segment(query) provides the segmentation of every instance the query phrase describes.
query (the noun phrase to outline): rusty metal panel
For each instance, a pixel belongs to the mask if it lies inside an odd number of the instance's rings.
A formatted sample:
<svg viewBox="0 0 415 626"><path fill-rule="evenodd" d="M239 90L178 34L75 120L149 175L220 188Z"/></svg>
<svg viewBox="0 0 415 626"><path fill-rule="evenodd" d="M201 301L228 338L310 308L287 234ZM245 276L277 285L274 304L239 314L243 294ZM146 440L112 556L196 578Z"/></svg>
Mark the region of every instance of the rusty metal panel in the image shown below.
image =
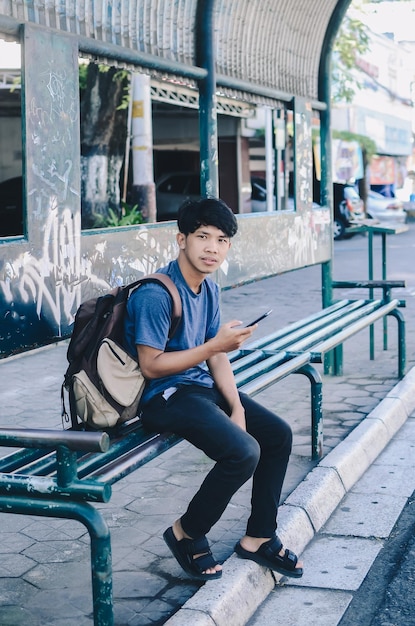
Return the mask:
<svg viewBox="0 0 415 626"><path fill-rule="evenodd" d="M10 243L5 240L0 243L0 318L2 322L0 337L0 353L45 343L66 334L74 308L79 304L81 255L79 103L78 54L76 40L64 33L26 23L22 42L24 58L23 83L25 155L25 174L27 238Z"/></svg>
<svg viewBox="0 0 415 626"><path fill-rule="evenodd" d="M329 208L318 208L297 212L275 212L271 214L238 216L239 230L233 241L229 256L218 273L217 280L222 289L231 288L244 283L278 274L327 261L331 259L332 227Z"/></svg>
<svg viewBox="0 0 415 626"><path fill-rule="evenodd" d="M76 43L68 35L26 24L24 32L23 48L24 56L24 78L23 83L25 107L24 126L26 161L25 181L26 185L28 235L31 245L35 248L44 246L44 231L48 231L52 239L59 223L67 213L69 222L68 227L80 230L80 159L78 53Z"/></svg>
<svg viewBox="0 0 415 626"><path fill-rule="evenodd" d="M252 82L281 91L316 100L318 95L318 71L322 46L328 25L338 0L316 0L312 3L306 0L216 0L214 11L216 45L216 67L219 74ZM4 0L1 14L83 36L192 66L196 65L195 41L194 41L197 0L12 0Z"/></svg>
<svg viewBox="0 0 415 626"><path fill-rule="evenodd" d="M296 210L300 211L312 208L313 196L312 144L312 121L311 117L312 113L310 103L302 98L296 97L294 100L294 153L295 165L294 169L295 191L295 204Z"/></svg>
<svg viewBox="0 0 415 626"><path fill-rule="evenodd" d="M285 92L316 99L318 95L318 71L322 45L329 21L337 3L333 0L317 0L311 3L306 0L295 2L291 0L217 0L216 5L217 47L217 71L221 74L238 78L277 89Z"/></svg>

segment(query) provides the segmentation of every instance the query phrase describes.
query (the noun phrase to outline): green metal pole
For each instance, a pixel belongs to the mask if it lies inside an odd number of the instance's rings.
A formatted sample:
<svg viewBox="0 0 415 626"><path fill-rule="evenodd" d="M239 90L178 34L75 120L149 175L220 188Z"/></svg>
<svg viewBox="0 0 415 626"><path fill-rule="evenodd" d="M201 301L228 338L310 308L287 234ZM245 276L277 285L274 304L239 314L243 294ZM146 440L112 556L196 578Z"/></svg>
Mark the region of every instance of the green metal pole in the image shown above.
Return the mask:
<svg viewBox="0 0 415 626"><path fill-rule="evenodd" d="M219 197L217 113L216 106L216 77L214 47L213 9L215 0L199 0L197 5L195 38L196 50L196 64L207 71L207 75L199 81L199 122L200 144L200 172L201 192L202 196Z"/></svg>
<svg viewBox="0 0 415 626"><path fill-rule="evenodd" d="M113 626L112 566L110 532L106 523L100 512L92 507L89 503L69 502L64 502L48 499L39 500L16 496L0 496L0 512L61 518L78 520L86 527L89 533L91 545L91 566L93 602L94 626Z"/></svg>
<svg viewBox="0 0 415 626"><path fill-rule="evenodd" d="M320 375L313 365L307 364L300 368L296 373L305 375L309 380L311 385L311 441L312 460L320 460L323 456L323 424L322 401L322 380Z"/></svg>
<svg viewBox="0 0 415 626"><path fill-rule="evenodd" d="M328 24L322 47L319 69L318 82L318 99L325 104L325 108L321 111L320 118L321 171L320 202L323 206L332 206L332 220L333 218L333 192L331 170L332 172L331 138L331 58L334 42L339 28L350 3L350 0L340 0L336 5ZM332 261L322 264L322 305L326 307L332 305ZM332 242L332 250L331 257L333 257L334 246Z"/></svg>
<svg viewBox="0 0 415 626"><path fill-rule="evenodd" d="M387 255L386 248L386 233L381 233L382 241L382 279L386 281L387 275L387 264L386 253ZM388 337L387 318L385 317L383 321L383 349L386 350L388 349Z"/></svg>
<svg viewBox="0 0 415 626"><path fill-rule="evenodd" d="M330 114L331 92L331 57L334 43L338 30L350 4L350 0L339 0L334 9L328 24L322 47L320 60L318 82L318 99L325 103L326 107L321 113L320 122L321 166L321 195L320 200L321 204L332 208L332 222L334 218L333 196L331 170L331 123ZM322 307L328 307L333 303L332 275L332 260L322 264ZM339 374L342 370L342 353L341 346L336 350L336 354L330 353L324 356L324 373L329 374ZM334 245L332 240L332 248L331 259L333 259Z"/></svg>
<svg viewBox="0 0 415 626"><path fill-rule="evenodd" d="M369 280L373 280L373 233L372 229L368 228L368 246L369 250L368 257L368 276ZM370 360L374 360L375 356L374 343L375 340L374 335L374 325L371 325L369 329L370 339ZM369 288L369 295L370 299L373 299L373 295L374 293L373 288Z"/></svg>

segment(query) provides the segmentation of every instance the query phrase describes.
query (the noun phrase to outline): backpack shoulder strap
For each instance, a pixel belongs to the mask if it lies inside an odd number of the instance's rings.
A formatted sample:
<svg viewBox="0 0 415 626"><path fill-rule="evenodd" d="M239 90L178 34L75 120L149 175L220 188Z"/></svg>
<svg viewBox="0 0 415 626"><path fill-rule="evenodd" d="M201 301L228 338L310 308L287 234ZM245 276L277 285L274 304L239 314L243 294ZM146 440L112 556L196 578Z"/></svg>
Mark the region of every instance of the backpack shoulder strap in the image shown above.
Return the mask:
<svg viewBox="0 0 415 626"><path fill-rule="evenodd" d="M130 285L129 295L144 282L155 282L160 284L170 295L172 299L172 317L169 335L169 340L175 333L182 318L182 304L179 292L175 284L168 275L161 273L154 273L146 276Z"/></svg>

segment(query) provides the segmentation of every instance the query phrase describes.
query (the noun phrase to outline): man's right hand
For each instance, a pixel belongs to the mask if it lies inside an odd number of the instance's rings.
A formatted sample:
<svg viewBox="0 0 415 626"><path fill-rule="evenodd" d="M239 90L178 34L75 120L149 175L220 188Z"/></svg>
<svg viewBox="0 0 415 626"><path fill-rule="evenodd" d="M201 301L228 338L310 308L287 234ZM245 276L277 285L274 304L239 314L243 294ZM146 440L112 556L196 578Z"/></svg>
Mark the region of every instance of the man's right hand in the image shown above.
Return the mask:
<svg viewBox="0 0 415 626"><path fill-rule="evenodd" d="M216 336L210 341L217 343L218 347L221 352L229 352L238 349L246 340L250 338L252 334L256 329L258 325L257 324L247 327L241 327L242 322L238 320L233 320L226 323L221 326Z"/></svg>

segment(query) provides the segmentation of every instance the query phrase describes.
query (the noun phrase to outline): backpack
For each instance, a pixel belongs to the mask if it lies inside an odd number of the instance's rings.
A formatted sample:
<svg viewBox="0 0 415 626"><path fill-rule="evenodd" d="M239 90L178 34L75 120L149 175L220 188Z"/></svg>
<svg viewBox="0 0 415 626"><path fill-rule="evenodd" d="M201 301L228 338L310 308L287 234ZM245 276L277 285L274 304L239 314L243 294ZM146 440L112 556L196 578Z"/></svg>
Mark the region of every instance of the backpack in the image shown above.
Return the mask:
<svg viewBox="0 0 415 626"><path fill-rule="evenodd" d="M165 274L158 273L146 276L128 285L115 288L107 294L86 301L80 305L75 316L74 326L67 352L69 365L65 374L61 392L62 404L62 419L64 428L80 429L84 424L96 429L105 429L125 422L137 416L139 402L146 382L140 370L138 359L133 357L123 348L124 320L127 301L131 294L148 282L158 283L169 292L173 305L169 339L173 336L181 320L182 308L181 301L177 288L171 279ZM70 417L65 408L64 389L69 394Z"/></svg>

